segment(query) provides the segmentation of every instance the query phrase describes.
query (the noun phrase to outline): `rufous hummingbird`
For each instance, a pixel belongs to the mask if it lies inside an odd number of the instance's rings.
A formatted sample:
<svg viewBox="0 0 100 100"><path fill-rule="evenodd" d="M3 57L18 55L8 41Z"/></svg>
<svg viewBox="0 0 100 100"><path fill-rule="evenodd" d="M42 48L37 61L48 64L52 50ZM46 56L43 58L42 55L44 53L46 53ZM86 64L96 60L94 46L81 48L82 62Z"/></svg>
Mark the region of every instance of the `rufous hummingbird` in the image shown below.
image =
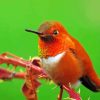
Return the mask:
<svg viewBox="0 0 100 100"><path fill-rule="evenodd" d="M39 28L38 31L28 30L26 30L26 31L34 33L38 35L39 37L39 47L41 56L42 66L43 68L51 79L57 84L60 85L69 85L69 82L72 86L73 85L80 81L84 86L93 91L96 92L100 91L100 80L97 75L94 69L91 61L87 53L81 44L67 32L65 28L58 22L52 21L46 21L48 22L44 22Z"/></svg>

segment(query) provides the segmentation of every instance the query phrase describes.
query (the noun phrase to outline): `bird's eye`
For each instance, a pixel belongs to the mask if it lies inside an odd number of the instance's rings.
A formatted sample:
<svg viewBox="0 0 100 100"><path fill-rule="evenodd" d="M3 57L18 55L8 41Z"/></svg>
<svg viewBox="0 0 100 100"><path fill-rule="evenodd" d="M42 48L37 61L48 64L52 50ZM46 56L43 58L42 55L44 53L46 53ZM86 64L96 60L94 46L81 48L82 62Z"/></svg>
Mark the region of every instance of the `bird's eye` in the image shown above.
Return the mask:
<svg viewBox="0 0 100 100"><path fill-rule="evenodd" d="M55 35L59 34L59 31L58 30L54 30L53 33Z"/></svg>

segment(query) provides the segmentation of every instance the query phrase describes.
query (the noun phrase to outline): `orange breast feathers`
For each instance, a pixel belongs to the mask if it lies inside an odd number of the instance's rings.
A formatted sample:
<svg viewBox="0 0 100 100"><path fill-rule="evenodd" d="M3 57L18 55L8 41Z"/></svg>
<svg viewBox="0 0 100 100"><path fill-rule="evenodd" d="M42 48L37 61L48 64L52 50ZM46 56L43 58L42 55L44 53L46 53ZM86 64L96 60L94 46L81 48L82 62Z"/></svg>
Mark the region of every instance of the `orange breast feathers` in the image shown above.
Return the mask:
<svg viewBox="0 0 100 100"><path fill-rule="evenodd" d="M81 63L75 56L76 55L71 54L73 53L71 52L68 50L64 52L55 56L56 57L44 58L43 57L42 64L43 62L43 67L51 78L52 78L52 81L53 79L55 83L60 84L64 84L68 85L69 83L73 84L77 82L83 74L83 70L84 70Z"/></svg>

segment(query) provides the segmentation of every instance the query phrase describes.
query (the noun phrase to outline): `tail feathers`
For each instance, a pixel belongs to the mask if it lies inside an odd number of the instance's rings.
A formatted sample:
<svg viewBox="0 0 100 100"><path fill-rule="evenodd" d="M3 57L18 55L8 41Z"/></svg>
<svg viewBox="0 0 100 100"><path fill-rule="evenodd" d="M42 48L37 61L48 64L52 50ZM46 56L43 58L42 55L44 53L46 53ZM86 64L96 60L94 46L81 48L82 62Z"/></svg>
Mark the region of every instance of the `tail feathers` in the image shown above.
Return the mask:
<svg viewBox="0 0 100 100"><path fill-rule="evenodd" d="M83 85L89 89L94 92L100 92L100 87L99 87L94 83L90 80L88 76L83 76L85 77L80 78L80 82L81 81Z"/></svg>

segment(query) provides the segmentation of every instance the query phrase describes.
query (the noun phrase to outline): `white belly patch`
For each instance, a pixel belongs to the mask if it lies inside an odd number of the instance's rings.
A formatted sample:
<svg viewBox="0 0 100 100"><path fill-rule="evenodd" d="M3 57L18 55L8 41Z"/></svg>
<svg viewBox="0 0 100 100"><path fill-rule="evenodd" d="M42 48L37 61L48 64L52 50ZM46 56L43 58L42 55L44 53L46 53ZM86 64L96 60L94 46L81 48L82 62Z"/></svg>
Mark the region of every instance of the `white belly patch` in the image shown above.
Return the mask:
<svg viewBox="0 0 100 100"><path fill-rule="evenodd" d="M65 53L65 52L62 53L57 55L53 57L44 58L40 59L42 60L42 66L49 76L52 76L50 75L54 68L57 67L57 63L58 63Z"/></svg>

